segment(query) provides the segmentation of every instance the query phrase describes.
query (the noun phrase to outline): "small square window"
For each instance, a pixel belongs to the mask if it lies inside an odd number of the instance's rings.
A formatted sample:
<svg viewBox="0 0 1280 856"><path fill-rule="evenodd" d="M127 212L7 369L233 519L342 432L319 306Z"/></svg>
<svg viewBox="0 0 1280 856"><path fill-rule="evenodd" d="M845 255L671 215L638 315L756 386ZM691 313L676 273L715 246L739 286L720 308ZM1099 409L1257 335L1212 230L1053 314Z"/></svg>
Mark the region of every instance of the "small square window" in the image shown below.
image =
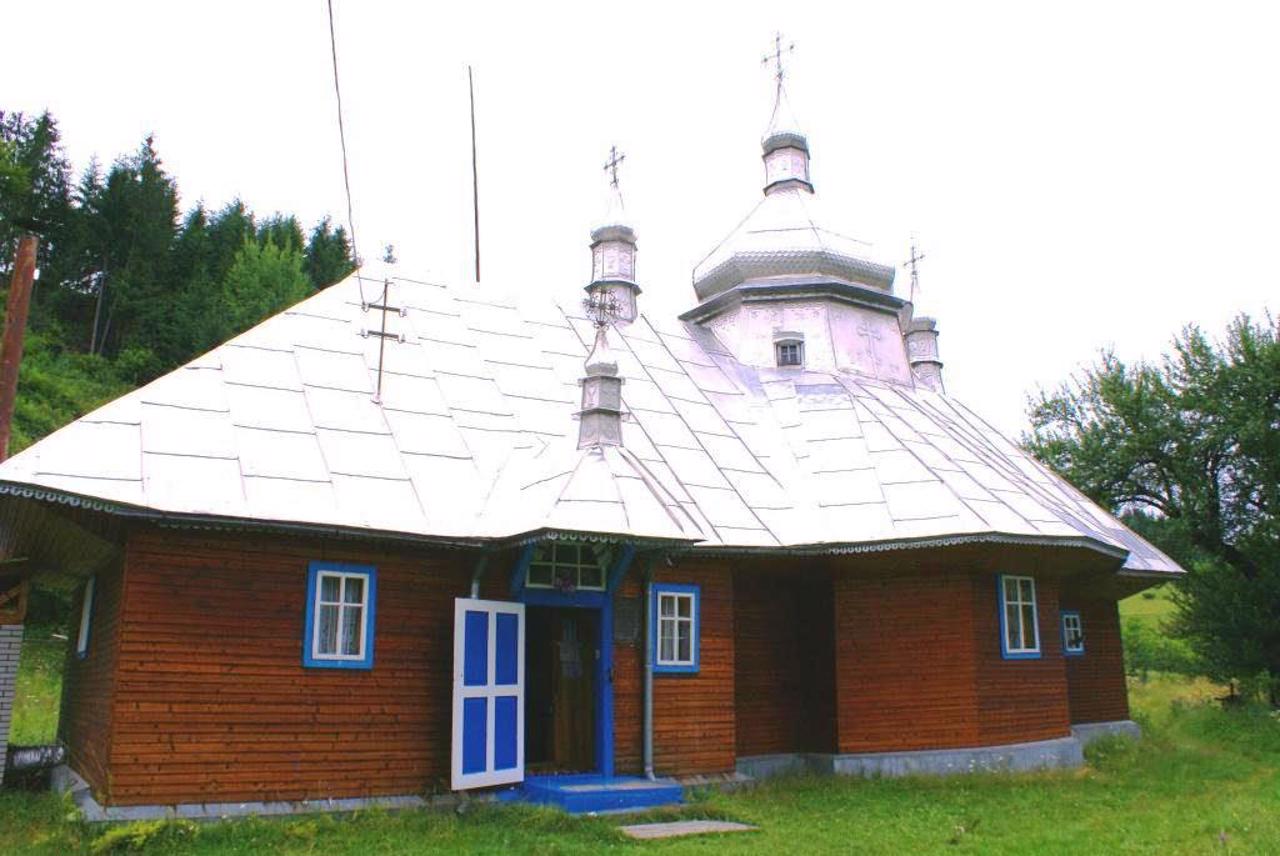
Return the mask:
<svg viewBox="0 0 1280 856"><path fill-rule="evenodd" d="M1079 656L1084 654L1085 648L1082 621L1079 611L1063 611L1061 614L1062 626L1063 650L1065 655L1072 656Z"/></svg>
<svg viewBox="0 0 1280 856"><path fill-rule="evenodd" d="M304 665L312 667L367 669L372 668L374 617L376 590L376 570L368 566L313 562L309 570L304 656Z"/></svg>
<svg viewBox="0 0 1280 856"><path fill-rule="evenodd" d="M804 362L803 347L803 341L779 341L775 346L778 367L794 367L803 366Z"/></svg>
<svg viewBox="0 0 1280 856"><path fill-rule="evenodd" d="M551 542L538 546L527 569L525 585L531 588L553 588L569 591L578 589L600 591L605 589L605 570L593 546L568 542Z"/></svg>

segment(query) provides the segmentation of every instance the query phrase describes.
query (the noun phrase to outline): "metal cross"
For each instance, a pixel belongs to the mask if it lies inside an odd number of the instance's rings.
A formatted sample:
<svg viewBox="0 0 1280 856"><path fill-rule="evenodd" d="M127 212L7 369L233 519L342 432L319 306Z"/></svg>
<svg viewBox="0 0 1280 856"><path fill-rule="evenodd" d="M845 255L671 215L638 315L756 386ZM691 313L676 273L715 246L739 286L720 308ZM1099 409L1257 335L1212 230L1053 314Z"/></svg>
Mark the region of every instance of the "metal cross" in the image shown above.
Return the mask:
<svg viewBox="0 0 1280 856"><path fill-rule="evenodd" d="M625 159L627 155L619 153L616 146L611 146L609 159L604 165L604 170L610 173L610 185L617 190L618 186L618 168Z"/></svg>
<svg viewBox="0 0 1280 856"><path fill-rule="evenodd" d="M791 43L784 50L783 39L779 31L775 36L775 47L773 53L765 55L762 59L762 65L768 65L772 60L775 65L775 76L777 88L781 89L785 74L783 60L784 53L794 52L795 44Z"/></svg>
<svg viewBox="0 0 1280 856"><path fill-rule="evenodd" d="M919 253L915 235L912 234L910 246L910 258L904 264L909 268L911 280L910 300L914 302L916 292L918 288L918 263L926 258L925 254Z"/></svg>
<svg viewBox="0 0 1280 856"><path fill-rule="evenodd" d="M881 363L878 345L882 339L881 331L877 328L873 327L865 320L860 320L854 331L864 340L870 357L874 374L878 377L881 375Z"/></svg>
<svg viewBox="0 0 1280 856"><path fill-rule="evenodd" d="M616 297L605 289L596 289L591 292L589 297L583 300L584 311L597 328L602 328L614 322L620 314L621 308Z"/></svg>

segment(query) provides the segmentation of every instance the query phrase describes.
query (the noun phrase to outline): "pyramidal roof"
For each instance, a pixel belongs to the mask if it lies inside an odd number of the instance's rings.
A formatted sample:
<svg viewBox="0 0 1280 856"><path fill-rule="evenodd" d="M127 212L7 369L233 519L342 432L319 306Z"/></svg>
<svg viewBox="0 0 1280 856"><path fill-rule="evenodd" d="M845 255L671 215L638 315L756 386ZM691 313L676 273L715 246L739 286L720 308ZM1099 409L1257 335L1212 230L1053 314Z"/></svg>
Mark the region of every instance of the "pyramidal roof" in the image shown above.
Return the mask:
<svg viewBox="0 0 1280 856"><path fill-rule="evenodd" d="M247 521L474 543L517 536L535 529L697 541L694 549L851 551L981 540L1077 544L1112 553L1130 570L1177 573L1178 566L1007 440L952 397L847 374L744 367L701 327L641 319L617 331L614 343L626 410L622 447L575 455L579 383L595 327L580 311L543 299L518 304L484 291L393 279L387 302L404 310L387 318L381 401L375 401L381 313L365 308L354 275L262 323L189 364L85 416L0 465L0 493L179 520Z"/></svg>

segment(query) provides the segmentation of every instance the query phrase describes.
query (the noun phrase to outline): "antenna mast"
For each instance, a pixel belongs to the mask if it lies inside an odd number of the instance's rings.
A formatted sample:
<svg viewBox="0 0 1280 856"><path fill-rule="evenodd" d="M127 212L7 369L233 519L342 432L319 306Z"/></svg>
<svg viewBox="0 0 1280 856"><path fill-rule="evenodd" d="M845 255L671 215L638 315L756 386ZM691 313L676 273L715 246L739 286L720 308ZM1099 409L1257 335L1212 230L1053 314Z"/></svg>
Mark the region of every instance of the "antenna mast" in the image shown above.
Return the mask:
<svg viewBox="0 0 1280 856"><path fill-rule="evenodd" d="M478 181L474 89L472 67L468 64L468 76L470 103L471 145L473 177L473 202L475 257L475 280L478 285L481 277L479 220L478 199Z"/></svg>

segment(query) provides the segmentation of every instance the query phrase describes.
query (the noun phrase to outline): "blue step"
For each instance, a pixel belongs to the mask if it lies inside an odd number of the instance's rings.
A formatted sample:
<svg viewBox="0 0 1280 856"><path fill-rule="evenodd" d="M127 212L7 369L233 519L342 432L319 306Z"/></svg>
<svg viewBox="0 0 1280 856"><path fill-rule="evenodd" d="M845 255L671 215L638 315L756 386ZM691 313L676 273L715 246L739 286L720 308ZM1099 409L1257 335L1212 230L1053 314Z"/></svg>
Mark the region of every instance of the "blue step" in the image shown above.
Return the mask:
<svg viewBox="0 0 1280 856"><path fill-rule="evenodd" d="M574 814L626 811L683 803L683 789L673 781L623 776L607 777L591 774L528 776L519 787L503 794L500 799L558 806L569 813Z"/></svg>

